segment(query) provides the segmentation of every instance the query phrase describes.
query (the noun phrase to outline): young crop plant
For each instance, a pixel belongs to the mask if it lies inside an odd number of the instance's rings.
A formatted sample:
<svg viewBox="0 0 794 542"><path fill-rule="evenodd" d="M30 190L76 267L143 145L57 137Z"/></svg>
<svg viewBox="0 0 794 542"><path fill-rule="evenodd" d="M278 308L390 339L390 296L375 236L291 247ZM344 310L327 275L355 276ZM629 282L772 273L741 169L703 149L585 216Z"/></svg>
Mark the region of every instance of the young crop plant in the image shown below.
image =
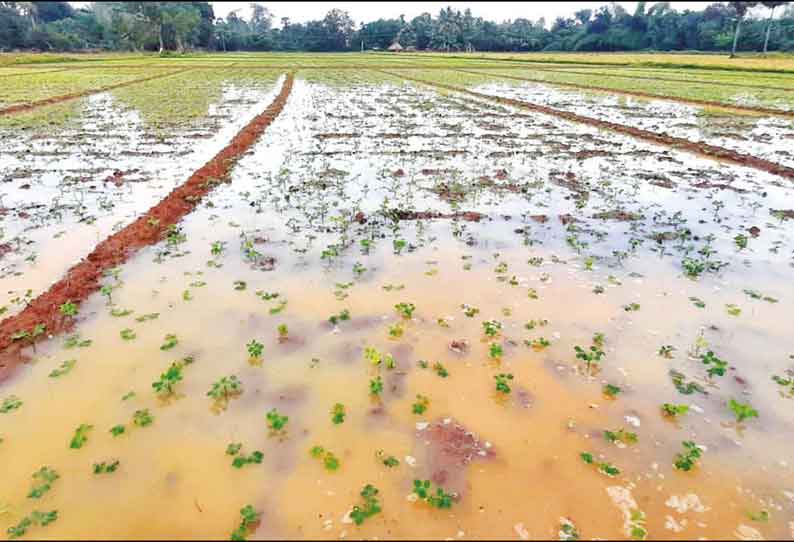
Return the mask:
<svg viewBox="0 0 794 542"><path fill-rule="evenodd" d="M265 414L270 436L283 436L286 432L286 428L289 418L280 414L275 407Z"/></svg>
<svg viewBox="0 0 794 542"><path fill-rule="evenodd" d="M223 377L212 385L211 389L207 392L207 396L213 398L218 406L223 407L227 405L229 400L240 395L243 391L241 382L239 380L236 376L232 375L233 376Z"/></svg>
<svg viewBox="0 0 794 542"><path fill-rule="evenodd" d="M404 326L400 323L396 323L388 327L388 333L391 338L396 339L401 338L404 333Z"/></svg>
<svg viewBox="0 0 794 542"><path fill-rule="evenodd" d="M58 516L57 510L53 510L49 512L42 512L35 509L30 515L23 518L17 525L9 527L6 532L9 536L9 539L14 539L23 536L32 525L45 526L57 520Z"/></svg>
<svg viewBox="0 0 794 542"><path fill-rule="evenodd" d="M433 369L439 377L443 378L447 378L449 376L449 372L447 370L440 362L437 362L433 365Z"/></svg>
<svg viewBox="0 0 794 542"><path fill-rule="evenodd" d="M674 357L673 354L677 348L671 345L664 345L659 348L658 355L667 359L671 359Z"/></svg>
<svg viewBox="0 0 794 542"><path fill-rule="evenodd" d="M543 350L547 348L551 345L550 341L544 337L540 337L532 340L525 340L524 342L526 345L531 347L534 351L538 352Z"/></svg>
<svg viewBox="0 0 794 542"><path fill-rule="evenodd" d="M495 320L490 320L482 322L484 334L489 337L496 337L500 332L502 325L499 321Z"/></svg>
<svg viewBox="0 0 794 542"><path fill-rule="evenodd" d="M63 315L72 318L76 315L78 310L77 305L69 300L68 300L59 306L59 312Z"/></svg>
<svg viewBox="0 0 794 542"><path fill-rule="evenodd" d="M429 406L429 398L420 394L416 394L416 402L412 404L412 413L419 415L424 414Z"/></svg>
<svg viewBox="0 0 794 542"><path fill-rule="evenodd" d="M288 326L282 323L278 325L277 329L278 335L278 341L283 343L289 340L289 333Z"/></svg>
<svg viewBox="0 0 794 542"><path fill-rule="evenodd" d="M73 359L63 361L59 367L51 371L48 376L51 378L58 378L69 373L74 367L77 361Z"/></svg>
<svg viewBox="0 0 794 542"><path fill-rule="evenodd" d="M94 463L93 468L93 474L109 474L115 472L118 468L120 464L120 460L116 460L111 462L106 462Z"/></svg>
<svg viewBox="0 0 794 542"><path fill-rule="evenodd" d="M495 343L490 343L489 348L489 357L495 360L500 360L503 355L503 348L501 344Z"/></svg>
<svg viewBox="0 0 794 542"><path fill-rule="evenodd" d="M664 403L661 407L661 409L663 416L674 419L680 416L687 414L689 410L689 406L685 405L676 405L669 403Z"/></svg>
<svg viewBox="0 0 794 542"><path fill-rule="evenodd" d="M682 444L684 448L684 452L676 455L673 465L675 469L687 472L693 469L696 465L702 454L701 449L692 441L684 441Z"/></svg>
<svg viewBox="0 0 794 542"><path fill-rule="evenodd" d="M113 437L116 437L124 433L125 433L126 429L124 425L119 424L114 426L110 429L110 433L111 433Z"/></svg>
<svg viewBox="0 0 794 542"><path fill-rule="evenodd" d="M379 490L370 484L365 485L360 494L363 500L363 506L353 506L350 517L356 525L360 525L367 519L379 513L382 509L377 497L379 492Z"/></svg>
<svg viewBox="0 0 794 542"><path fill-rule="evenodd" d="M375 378L370 380L369 385L369 393L374 396L379 397L383 390L383 381L380 375L375 377Z"/></svg>
<svg viewBox="0 0 794 542"><path fill-rule="evenodd" d="M636 303L637 302L633 302L631 303L623 306L624 311L629 312L635 311L639 311L640 309L640 304Z"/></svg>
<svg viewBox="0 0 794 542"><path fill-rule="evenodd" d="M93 425L81 424L76 430L74 435L70 443L70 448L75 449L79 449L87 442L88 438L88 433L93 429Z"/></svg>
<svg viewBox="0 0 794 542"><path fill-rule="evenodd" d="M173 362L167 371L161 374L159 380L152 383L152 387L157 395L163 398L174 395L176 384L181 381L183 377L182 372L185 365L192 362L192 358L188 357L180 361Z"/></svg>
<svg viewBox="0 0 794 542"><path fill-rule="evenodd" d="M139 427L144 427L148 426L152 424L154 419L147 408L140 410L136 410L133 415L133 424Z"/></svg>
<svg viewBox="0 0 794 542"><path fill-rule="evenodd" d="M720 376L724 376L727 367L727 363L716 356L710 349L708 352L701 356L702 363L709 366L707 373L709 377Z"/></svg>
<svg viewBox="0 0 794 542"><path fill-rule="evenodd" d="M123 340L128 341L129 341L133 340L137 338L137 335L134 330L129 328L125 328L120 331L120 336Z"/></svg>
<svg viewBox="0 0 794 542"><path fill-rule="evenodd" d="M60 476L56 471L46 466L43 466L31 476L34 480L34 484L27 496L29 498L38 499L40 498L51 489L52 485Z"/></svg>
<svg viewBox="0 0 794 542"><path fill-rule="evenodd" d="M178 337L174 334L166 334L164 338L164 343L160 346L160 350L165 351L169 350L175 347L178 343Z"/></svg>
<svg viewBox="0 0 794 542"><path fill-rule="evenodd" d="M507 382L510 381L514 378L513 374L509 373L503 373L498 375L494 376L496 383L496 391L503 394L508 394L511 392L511 388Z"/></svg>
<svg viewBox="0 0 794 542"><path fill-rule="evenodd" d="M257 450L247 456L241 452L242 444L238 443L232 443L227 446L226 454L234 457L232 464L233 467L239 469L248 464L261 464L264 456L262 452Z"/></svg>
<svg viewBox="0 0 794 542"><path fill-rule="evenodd" d="M472 318L473 317L477 315L480 311L477 307L470 306L467 304L463 304L462 303L461 308L464 312L465 316Z"/></svg>
<svg viewBox="0 0 794 542"><path fill-rule="evenodd" d="M590 374L593 366L599 364L605 352L597 345L591 345L588 351L578 345L574 347L576 354L576 358L584 361L588 374Z"/></svg>
<svg viewBox="0 0 794 542"><path fill-rule="evenodd" d="M260 359L263 353L264 345L260 343L253 338L246 346L249 357L256 360Z"/></svg>
<svg viewBox="0 0 794 542"><path fill-rule="evenodd" d="M452 494L447 494L441 487L437 487L434 492L430 480L423 480L415 479L413 483L413 492L419 500L423 501L435 508L442 509L447 509L451 508L454 497Z"/></svg>
<svg viewBox="0 0 794 542"><path fill-rule="evenodd" d="M389 468L393 468L398 466L400 462L397 458L391 455L387 455L383 450L377 450L376 455L377 459L381 461L383 465Z"/></svg>
<svg viewBox="0 0 794 542"><path fill-rule="evenodd" d="M416 307L413 303L409 303L401 302L394 306L395 310L404 318L411 319Z"/></svg>
<svg viewBox="0 0 794 542"><path fill-rule="evenodd" d="M330 316L328 320L333 325L337 325L341 321L346 321L350 320L350 313L348 309L343 309L340 313Z"/></svg>
<svg viewBox="0 0 794 542"><path fill-rule="evenodd" d="M757 418L759 415L758 411L751 407L750 403L738 403L735 399L731 399L728 404L729 408L735 415L737 423L740 423L749 418Z"/></svg>
<svg viewBox="0 0 794 542"><path fill-rule="evenodd" d="M596 466L599 472L609 477L614 477L619 475L621 471L617 467L610 463L606 462L598 462L590 452L581 452L580 457L584 463Z"/></svg>
<svg viewBox="0 0 794 542"><path fill-rule="evenodd" d="M627 431L621 428L617 431L613 432L605 429L604 434L605 439L612 443L621 443L626 445L635 444L638 442L638 437L636 433Z"/></svg>
<svg viewBox="0 0 794 542"><path fill-rule="evenodd" d="M337 457L331 452L318 445L316 445L311 448L309 452L312 457L318 459L322 459L325 469L334 473L340 467L340 463Z"/></svg>
<svg viewBox="0 0 794 542"><path fill-rule="evenodd" d="M669 374L674 385L679 392L685 395L690 395L696 392L706 394L706 390L699 384L693 381L686 382L686 377L684 374L674 370L670 370Z"/></svg>
<svg viewBox="0 0 794 542"><path fill-rule="evenodd" d="M233 541L245 541L247 536L252 532L260 520L261 512L257 512L250 503L241 509L240 510L241 521L237 529L232 532L230 539Z"/></svg>
<svg viewBox="0 0 794 542"><path fill-rule="evenodd" d="M560 526L558 534L558 539L562 541L577 541L580 539L580 535L576 527L572 521L568 518L560 517Z"/></svg>
<svg viewBox="0 0 794 542"><path fill-rule="evenodd" d="M336 425L342 424L345 420L346 415L345 406L340 403L336 403L333 407L331 411L332 423Z"/></svg>
<svg viewBox="0 0 794 542"><path fill-rule="evenodd" d="M615 399L622 390L619 386L614 385L610 383L608 383L603 386L602 391L604 395L611 399Z"/></svg>

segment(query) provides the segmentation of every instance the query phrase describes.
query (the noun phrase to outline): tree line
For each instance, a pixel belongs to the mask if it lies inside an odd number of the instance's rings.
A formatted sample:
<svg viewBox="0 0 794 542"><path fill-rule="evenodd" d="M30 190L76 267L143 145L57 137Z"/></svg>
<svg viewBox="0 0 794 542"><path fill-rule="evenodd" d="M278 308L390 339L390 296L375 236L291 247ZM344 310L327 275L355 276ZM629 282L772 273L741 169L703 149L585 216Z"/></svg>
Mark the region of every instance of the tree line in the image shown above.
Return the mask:
<svg viewBox="0 0 794 542"><path fill-rule="evenodd" d="M347 12L333 8L321 19L298 24L282 17L278 28L274 23L275 15L261 3L251 3L251 14L247 19L232 11L226 18L216 18L209 2L95 2L77 10L65 1L18 2L0 0L0 50L74 51L82 50L182 52L191 49L215 51L333 51L384 50L397 43L403 48L422 50L460 51L633 51L641 50L762 51L794 51L794 5L782 1L713 3L701 11L674 11L667 2L639 3L632 14L615 2L596 9L581 9L571 17L557 17L549 26L543 16L535 21L523 18L497 22L476 17L468 10L443 9L435 16L425 13L406 21L405 16L356 24Z"/></svg>

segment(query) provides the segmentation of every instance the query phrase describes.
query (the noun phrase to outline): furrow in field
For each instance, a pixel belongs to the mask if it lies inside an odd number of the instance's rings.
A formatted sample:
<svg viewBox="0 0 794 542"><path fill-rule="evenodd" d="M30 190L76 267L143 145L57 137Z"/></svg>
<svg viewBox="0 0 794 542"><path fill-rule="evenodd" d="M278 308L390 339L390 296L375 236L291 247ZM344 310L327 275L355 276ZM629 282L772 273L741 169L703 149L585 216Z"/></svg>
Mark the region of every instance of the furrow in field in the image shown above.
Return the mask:
<svg viewBox="0 0 794 542"><path fill-rule="evenodd" d="M122 263L140 248L159 242L168 229L193 210L205 195L226 178L241 155L252 146L283 109L290 94L293 83L293 73L288 73L280 92L271 104L235 135L231 142L202 167L194 172L185 183L175 189L160 202L135 221L103 241L82 261L70 269L63 278L51 286L49 290L35 299L21 312L0 322L0 382L21 359L19 355L24 340L13 340L14 335L22 331L30 331L40 324L45 326L47 334L55 334L70 328L73 322L59 314L58 307L68 301L78 304L100 288L100 280L105 271Z"/></svg>
<svg viewBox="0 0 794 542"><path fill-rule="evenodd" d="M521 100L491 95L469 90L465 88L411 77L382 70L383 73L405 79L405 80L462 93L479 98L555 116L571 121L613 131L674 148L691 152L743 166L750 167L778 175L790 179L794 179L794 168L785 166L760 158L725 148L705 143L697 143L683 138L671 136L612 122L581 115Z"/></svg>
<svg viewBox="0 0 794 542"><path fill-rule="evenodd" d="M558 86L593 91L602 91L617 94L670 101L695 105L711 107L746 113L771 115L790 118L794 118L794 111L788 111L765 107L732 105L717 101L678 97L641 91L623 90L606 87L567 82L553 81L522 76L522 77L500 74L488 74L499 78L539 83L554 86ZM460 72L477 75L485 75L481 72L461 69L455 69Z"/></svg>
<svg viewBox="0 0 794 542"><path fill-rule="evenodd" d="M80 98L89 96L116 89L183 73L194 68L186 68L166 73L105 86L96 89L92 89L44 99L22 104L18 104L7 107L0 110L0 116L10 115L29 111L41 107L73 100Z"/></svg>

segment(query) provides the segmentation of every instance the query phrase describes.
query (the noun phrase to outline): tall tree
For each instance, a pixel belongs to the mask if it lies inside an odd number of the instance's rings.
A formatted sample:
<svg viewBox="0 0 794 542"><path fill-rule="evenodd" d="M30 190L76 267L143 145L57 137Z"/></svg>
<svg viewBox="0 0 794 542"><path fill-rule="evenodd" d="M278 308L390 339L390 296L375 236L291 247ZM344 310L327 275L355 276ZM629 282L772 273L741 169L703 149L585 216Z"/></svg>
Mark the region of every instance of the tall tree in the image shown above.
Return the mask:
<svg viewBox="0 0 794 542"><path fill-rule="evenodd" d="M769 18L768 19L765 32L765 36L763 48L763 53L766 54L773 20L774 12L777 7L788 3L785 1L762 1L761 3L770 10Z"/></svg>
<svg viewBox="0 0 794 542"><path fill-rule="evenodd" d="M741 24L747 12L752 7L759 3L755 1L730 1L729 5L734 8L736 15L736 19L733 42L730 58L734 58L735 57L738 40L740 33Z"/></svg>

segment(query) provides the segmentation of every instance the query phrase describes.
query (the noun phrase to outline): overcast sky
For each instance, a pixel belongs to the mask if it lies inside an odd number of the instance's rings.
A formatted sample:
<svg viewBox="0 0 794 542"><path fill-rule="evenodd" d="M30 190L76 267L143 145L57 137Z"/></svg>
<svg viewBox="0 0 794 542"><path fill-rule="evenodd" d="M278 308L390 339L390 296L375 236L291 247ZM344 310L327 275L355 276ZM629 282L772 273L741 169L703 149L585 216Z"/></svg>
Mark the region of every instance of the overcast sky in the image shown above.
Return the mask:
<svg viewBox="0 0 794 542"><path fill-rule="evenodd" d="M574 12L584 8L595 9L610 2L579 2L575 1L557 2L469 2L465 1L439 2L431 1L417 2L347 2L343 1L307 2L274 1L272 2L259 2L268 8L274 15L274 26L281 26L280 18L287 17L293 22L303 22L320 19L331 9L338 8L347 11L356 23L368 22L381 18L397 18L403 13L408 20L427 11L435 16L443 8L449 6L462 11L469 7L473 14L498 23L508 19L524 18L535 21L543 16L549 28L557 16L572 16ZM210 2L213 6L216 17L226 17L231 11L238 10L238 15L249 18L251 2ZM685 9L701 10L713 2L678 2L674 1L669 3L673 9L681 11ZM618 2L629 12L633 13L637 2ZM91 2L70 2L76 7L86 5ZM648 2L649 7L654 2Z"/></svg>

